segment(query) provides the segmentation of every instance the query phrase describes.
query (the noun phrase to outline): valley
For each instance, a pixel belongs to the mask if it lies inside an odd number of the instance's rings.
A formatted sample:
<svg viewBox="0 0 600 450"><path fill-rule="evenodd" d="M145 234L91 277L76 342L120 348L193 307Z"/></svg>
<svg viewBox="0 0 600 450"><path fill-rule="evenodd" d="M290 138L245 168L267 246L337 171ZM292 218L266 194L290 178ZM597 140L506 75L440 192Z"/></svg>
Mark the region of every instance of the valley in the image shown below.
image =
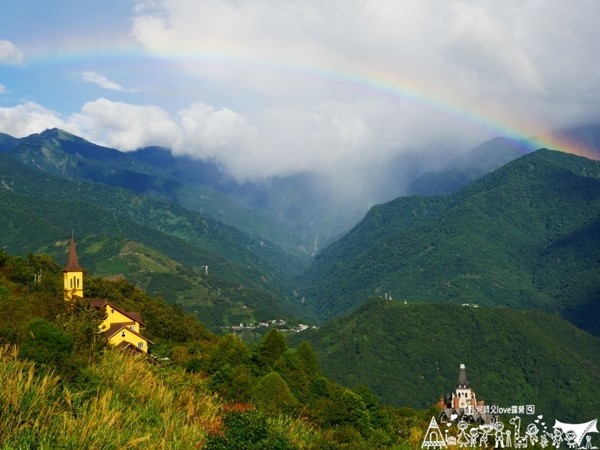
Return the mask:
<svg viewBox="0 0 600 450"><path fill-rule="evenodd" d="M600 224L600 162L549 150L533 150L527 142L497 139L481 146L439 171L415 180L405 195L371 207L360 222L345 222L349 231L311 257L308 243L329 228L314 229L309 241L302 221L289 208L308 209L313 197L303 197L304 188L284 180L257 188L253 201L208 163L179 160L163 149L149 148L126 154L98 146L59 130L50 130L21 140L5 136L0 141L0 237L4 251L16 254L45 253L61 261L71 232L78 238L80 260L89 273L112 280L126 280L201 320L213 333L234 332L250 343L275 326L288 334L293 346L307 340L312 345L326 375L347 386L367 385L383 403L422 409L431 406L452 382L458 362L467 361L484 397L497 402L534 401L543 410L568 410L579 404L573 420L592 414L599 406L597 388L600 372L595 356L599 348ZM339 212L316 209L313 213L326 215L320 225L334 223Z"/></svg>

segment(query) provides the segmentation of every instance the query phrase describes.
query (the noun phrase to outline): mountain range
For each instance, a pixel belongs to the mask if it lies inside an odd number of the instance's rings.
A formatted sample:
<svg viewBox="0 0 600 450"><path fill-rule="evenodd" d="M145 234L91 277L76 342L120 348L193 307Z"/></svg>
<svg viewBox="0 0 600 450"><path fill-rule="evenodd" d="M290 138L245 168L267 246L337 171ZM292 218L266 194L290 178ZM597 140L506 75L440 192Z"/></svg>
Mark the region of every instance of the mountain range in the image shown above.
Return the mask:
<svg viewBox="0 0 600 450"><path fill-rule="evenodd" d="M373 208L362 222L341 239L321 252L303 278L306 302L320 317L331 318L354 309L371 296L385 296L412 301L443 301L518 308L531 308L561 312L580 326L596 334L600 332L596 321L600 290L600 239L600 162L554 151L540 150L524 156L477 180L452 195L427 197L415 196L403 197Z"/></svg>
<svg viewBox="0 0 600 450"><path fill-rule="evenodd" d="M106 149L94 149L80 154L77 150L63 155L52 149L53 137L47 145L45 138L37 147L27 143L24 149L14 140L3 138L4 152L0 155L2 196L0 220L3 226L2 241L4 250L17 253L46 252L61 260L69 233L76 232L80 237L82 263L88 269L100 275L123 275L152 292L201 315L208 325L215 327L232 321L263 320L289 316L295 310L289 278L305 268L306 263L298 253L292 254L266 240L253 237L206 214L199 213L155 196L144 196L126 188L78 180L68 173L94 172L91 167L100 165L98 172L115 181L117 171L100 162ZM82 172L76 170L80 158L84 160ZM113 158L121 158L121 152L108 152ZM52 129L48 134L56 136L63 133ZM124 162L123 166L133 166L132 162ZM122 178L132 182L126 173Z"/></svg>
<svg viewBox="0 0 600 450"><path fill-rule="evenodd" d="M239 183L223 174L214 163L176 156L166 149L151 146L128 154L102 147L55 128L22 139L0 134L0 249L14 254L47 253L63 262L70 234L77 236L81 264L94 275L124 277L196 316L215 332L226 326L280 318L324 324L321 329L295 335L296 342L307 338L313 345L328 375L348 385L366 384L385 402L424 408L452 388L459 362L467 363L481 397L498 402L534 401L546 410L575 411L573 418L598 411L600 370L595 362L600 333L600 163L565 153L533 149L530 141L499 138L489 141L431 173L415 170L411 184L395 186L394 191L412 193L371 207L361 220L365 207L335 209L317 174L302 173L262 183ZM593 139L593 128L579 132Z"/></svg>

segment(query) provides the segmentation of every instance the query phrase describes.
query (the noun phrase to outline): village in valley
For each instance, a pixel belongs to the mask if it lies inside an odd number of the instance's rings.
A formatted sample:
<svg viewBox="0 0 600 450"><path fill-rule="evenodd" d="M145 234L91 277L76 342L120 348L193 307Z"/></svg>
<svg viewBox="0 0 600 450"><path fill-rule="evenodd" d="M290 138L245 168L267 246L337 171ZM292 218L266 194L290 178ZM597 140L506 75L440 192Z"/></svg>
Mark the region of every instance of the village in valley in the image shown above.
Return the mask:
<svg viewBox="0 0 600 450"><path fill-rule="evenodd" d="M277 328L280 332L287 333L299 333L308 329L316 329L318 327L300 323L300 324L294 326L288 325L287 319L273 319L267 321L255 322L247 324L239 323L239 325L226 326L220 327L224 331L231 331L235 333L241 333L248 331L267 330L271 328Z"/></svg>

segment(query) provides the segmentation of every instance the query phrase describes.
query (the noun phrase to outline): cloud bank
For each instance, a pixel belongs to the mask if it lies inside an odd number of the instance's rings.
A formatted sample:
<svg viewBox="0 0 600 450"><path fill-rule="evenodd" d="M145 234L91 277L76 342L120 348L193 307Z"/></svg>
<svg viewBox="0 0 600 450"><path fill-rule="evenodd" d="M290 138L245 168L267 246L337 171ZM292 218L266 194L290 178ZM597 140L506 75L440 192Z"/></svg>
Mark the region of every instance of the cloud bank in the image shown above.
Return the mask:
<svg viewBox="0 0 600 450"><path fill-rule="evenodd" d="M214 160L241 182L310 171L367 184L375 169L404 154L418 153L429 158L433 165L496 135L531 135L557 128L600 120L600 33L596 18L600 16L600 2L583 0L576 5L558 0L498 0L441 2L434 0L342 0L274 2L270 0L204 0L200 2L173 0L140 0L132 3L131 37L152 70L121 67L118 83L98 70L78 70L79 79L108 90L106 97L87 99L77 111L58 113L32 101L0 110L0 124L4 132L19 135L40 131L39 127L60 126L89 140L126 151L149 145L168 146L175 153ZM24 54L10 41L0 41L0 64L22 64ZM128 87L157 83L151 72L161 74L156 92L145 92L143 101L133 97L142 93Z"/></svg>

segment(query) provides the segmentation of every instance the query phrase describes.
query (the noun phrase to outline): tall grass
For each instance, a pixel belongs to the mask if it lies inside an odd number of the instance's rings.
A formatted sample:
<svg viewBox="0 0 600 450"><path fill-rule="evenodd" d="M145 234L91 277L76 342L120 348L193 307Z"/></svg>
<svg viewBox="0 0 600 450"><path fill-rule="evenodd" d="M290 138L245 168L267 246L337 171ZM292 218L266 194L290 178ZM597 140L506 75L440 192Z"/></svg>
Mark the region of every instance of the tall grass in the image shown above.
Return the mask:
<svg viewBox="0 0 600 450"><path fill-rule="evenodd" d="M18 447L25 448L39 434L40 430L48 430L52 428L52 424L57 413L62 413L63 407L59 399L59 378L50 374L40 377L36 377L33 363L21 361L17 358L17 349L13 347L0 347L0 397L0 443L18 442Z"/></svg>
<svg viewBox="0 0 600 450"><path fill-rule="evenodd" d="M108 351L97 365L89 367L89 378L96 381L95 393L71 392L54 374L36 375L33 363L18 359L16 348L0 348L0 382L4 388L0 392L0 448L81 449L118 449L133 448L188 449L199 448L209 432L216 432L221 425L220 404L217 399L200 388L203 383L200 379L196 383L182 382L183 389L174 388L177 379L189 378L186 374L173 372L170 386L161 380L158 368L139 358L123 354L117 351Z"/></svg>
<svg viewBox="0 0 600 450"><path fill-rule="evenodd" d="M207 387L206 381L202 377L176 369L152 364L142 357L134 357L115 350L108 350L97 363L87 367L85 380L76 385L67 385L55 374L18 357L18 348L0 346L0 449L74 449L131 449L136 448L173 450L202 448L208 437L222 434L224 417L228 410ZM297 448L318 448L323 437L320 432L304 421L287 417L269 419L269 427L285 435Z"/></svg>

